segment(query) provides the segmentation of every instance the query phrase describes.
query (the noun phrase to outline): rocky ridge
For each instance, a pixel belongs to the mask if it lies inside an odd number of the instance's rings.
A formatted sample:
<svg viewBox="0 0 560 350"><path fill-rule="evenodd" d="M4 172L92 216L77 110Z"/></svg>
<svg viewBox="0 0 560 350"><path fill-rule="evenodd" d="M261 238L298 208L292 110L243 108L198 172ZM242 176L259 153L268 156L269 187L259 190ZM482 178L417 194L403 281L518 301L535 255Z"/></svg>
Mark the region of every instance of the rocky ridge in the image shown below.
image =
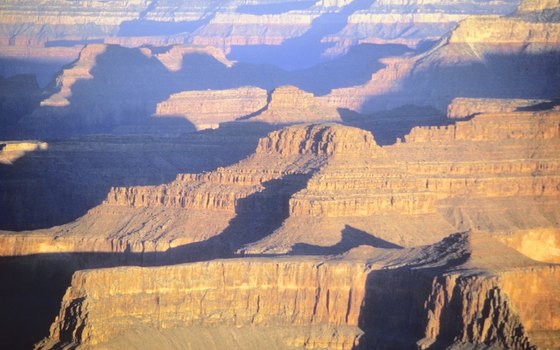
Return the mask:
<svg viewBox="0 0 560 350"><path fill-rule="evenodd" d="M455 98L449 105L447 111L447 115L449 118L458 119L470 117L476 114L485 113L509 113L525 109L536 109L541 106L553 103L547 100L508 99L494 99L472 98Z"/></svg>
<svg viewBox="0 0 560 350"><path fill-rule="evenodd" d="M249 119L250 121L263 122L271 124L317 123L318 122L341 121L339 114L334 107L326 105L312 94L301 90L293 86L280 86L271 92L268 104L260 111L256 111Z"/></svg>

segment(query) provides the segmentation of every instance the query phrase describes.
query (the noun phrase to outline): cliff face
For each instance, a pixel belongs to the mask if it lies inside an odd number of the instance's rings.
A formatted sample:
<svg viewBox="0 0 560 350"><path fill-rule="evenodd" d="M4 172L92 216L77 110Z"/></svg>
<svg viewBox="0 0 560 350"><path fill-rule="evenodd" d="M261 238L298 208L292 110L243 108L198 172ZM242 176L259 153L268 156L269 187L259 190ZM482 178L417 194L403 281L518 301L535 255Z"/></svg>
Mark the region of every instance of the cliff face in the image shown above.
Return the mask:
<svg viewBox="0 0 560 350"><path fill-rule="evenodd" d="M218 348L226 328L240 337L229 346L240 349L248 327L255 342L285 335L276 347L280 349L295 348L374 349L416 346L422 348L466 344L478 344L525 349L558 345L555 340L560 328L556 310L559 306L554 294L558 286L558 269L554 266L536 264L513 252L499 270L490 270L476 261L488 257L481 246L490 243L486 235L479 238L464 234L451 237L433 246L402 252L389 258L374 255L375 268L358 261L325 261L293 258L280 260L260 259L217 261L155 268L133 267L76 272L62 302L60 313L51 327L49 338L39 344L39 349L63 346L118 348L119 340L126 339L134 329L141 329L155 336L174 336L177 340L189 335L205 338L204 329L214 329L215 338L198 346ZM432 269L442 261L449 260L448 272ZM517 287L518 282L529 287L530 299ZM197 348L196 343L183 343L188 348ZM149 340L139 348L149 348L152 344ZM452 271L463 266L461 273ZM396 262L401 266L392 268ZM479 258L470 259L473 254Z"/></svg>
<svg viewBox="0 0 560 350"><path fill-rule="evenodd" d="M384 153L376 143L370 132L353 128L343 127L336 124L319 124L321 125L299 126L294 126L270 133L268 136L260 140L256 150L256 154L277 153L285 156L289 156L309 154L320 157L323 156L331 157L336 156L369 157Z"/></svg>
<svg viewBox="0 0 560 350"><path fill-rule="evenodd" d="M539 107L539 105L545 105L551 102L546 100L509 99L495 99L473 98L455 98L449 105L447 111L448 118L455 119L466 118L476 114L485 113L489 114L496 113L509 113L525 109L535 109Z"/></svg>
<svg viewBox="0 0 560 350"><path fill-rule="evenodd" d="M52 340L60 340L86 346L103 345L124 331L141 325L157 329L187 328L194 326L254 327L256 332L277 327L288 326L294 329L293 335L284 339L281 348L300 347L303 339L309 344L316 344L338 349L351 349L360 332L357 328L361 300L363 296L366 273L364 265L343 263L326 265L311 261L281 261L238 260L234 261L219 261L153 269L129 268L81 272L74 274L72 285L64 297L63 310L57 323L51 328ZM329 340L327 335L313 334L308 331L319 326L336 330L338 326L354 327L353 332L343 333ZM111 319L106 318L110 311Z"/></svg>
<svg viewBox="0 0 560 350"><path fill-rule="evenodd" d="M282 86L275 89L271 92L270 101L262 111L256 113L248 120L259 122L263 122L271 124L283 124L323 122L328 121L340 121L340 116L335 107L326 105L312 94L301 90L293 86Z"/></svg>
<svg viewBox="0 0 560 350"><path fill-rule="evenodd" d="M266 90L254 87L243 87L235 89L212 91L186 91L171 95L170 98L157 104L155 116L158 118L173 117L184 117L195 125L196 129L199 130L219 127L219 123L229 122L248 115L257 111L266 106L267 100L267 94Z"/></svg>

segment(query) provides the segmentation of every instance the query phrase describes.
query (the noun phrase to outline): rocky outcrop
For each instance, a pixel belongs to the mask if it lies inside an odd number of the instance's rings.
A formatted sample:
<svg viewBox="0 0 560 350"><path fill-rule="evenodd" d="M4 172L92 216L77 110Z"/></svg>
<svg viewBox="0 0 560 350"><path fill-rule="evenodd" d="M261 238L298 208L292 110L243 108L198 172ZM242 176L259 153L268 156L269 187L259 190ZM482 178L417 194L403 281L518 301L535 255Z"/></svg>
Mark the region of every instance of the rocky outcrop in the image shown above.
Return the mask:
<svg viewBox="0 0 560 350"><path fill-rule="evenodd" d="M293 86L282 86L273 90L270 97L269 102L263 110L254 114L249 120L274 124L312 123L331 121L339 121L341 120L336 108L326 105L312 94L301 90Z"/></svg>
<svg viewBox="0 0 560 350"><path fill-rule="evenodd" d="M534 45L537 50L553 49L557 48L560 43L560 25L556 23L540 23L524 21L514 17L472 17L463 21L452 33L449 40L449 44L455 44L464 43L473 44L484 43L488 45L497 45L504 44L521 45L526 44ZM527 50L531 50L530 46Z"/></svg>
<svg viewBox="0 0 560 350"><path fill-rule="evenodd" d="M295 125L273 132L260 139L253 155L235 165L200 174L180 174L170 183L158 186L113 187L101 206L81 219L69 229L64 228L51 231L58 239L82 236L121 240L134 251L143 252L207 240L220 234L227 226L228 219L238 218L231 231L242 233L251 222L271 226L261 231L268 234L245 239L242 251L258 254L269 252L286 253L301 243L313 246L336 246L338 241L344 241L344 233L367 237L374 231L376 237L396 245L405 246L431 243L456 230L479 229L500 232L556 228L560 162L556 150L560 136L558 129L560 118L558 110L485 114L444 127L415 127L402 143L382 148L377 145L371 133L355 128L334 124ZM318 234L305 235L303 229L313 221ZM409 222L411 233L394 224L395 220ZM97 226L97 235L89 234L91 223ZM423 235L413 234L416 225L422 227ZM106 217L107 221L98 221L99 216ZM77 240L87 245L88 240Z"/></svg>
<svg viewBox="0 0 560 350"><path fill-rule="evenodd" d="M0 164L11 164L19 158L25 155L25 153L48 149L48 143L44 142L37 141L21 142L14 141L10 142L0 142Z"/></svg>
<svg viewBox="0 0 560 350"><path fill-rule="evenodd" d="M234 64L225 56L223 52L213 47L202 47L183 45L172 45L169 49L163 52L155 54L155 57L158 58L169 71L176 72L181 70L183 62L185 56L194 54L209 55L227 67L231 67Z"/></svg>
<svg viewBox="0 0 560 350"><path fill-rule="evenodd" d="M387 1L371 5L342 1L301 4L292 3L281 5L265 1L251 2L243 0L231 1L222 5L200 2L172 3L145 0L139 1L120 1L109 3L102 1L78 1L69 5L60 0L50 1L38 7L37 1L19 1L11 0L0 3L0 46L7 47L42 49L46 46L64 47L74 45L79 48L85 43L94 41L138 47L145 45L162 46L185 43L216 47L226 52L233 46L260 45L279 45L290 39L297 39L313 27L313 21L331 16L331 21L345 28L337 33L318 33L317 40L336 41L336 49L326 52L331 55L345 52L349 46L369 38L376 38L383 41L401 37L413 44L425 39L441 36L459 20L470 14L511 12L513 5L498 3L472 3L466 2L449 6L446 2L428 5L421 1ZM54 50L42 50L43 55L56 54ZM15 50L23 55L25 50ZM104 19L99 20L100 13Z"/></svg>
<svg viewBox="0 0 560 350"><path fill-rule="evenodd" d="M324 156L349 156L358 157L362 156L367 157L384 153L376 143L370 132L353 128L345 127L335 124L321 124L316 125L294 126L270 133L268 136L260 140L256 150L256 154L272 153L276 153L287 156L310 154L317 157Z"/></svg>
<svg viewBox="0 0 560 350"><path fill-rule="evenodd" d="M253 113L265 107L267 103L267 94L266 90L254 87L241 87L236 89L222 90L190 91L181 92L170 96L170 98L157 104L155 118L176 117L183 117L193 123L198 130L209 129L214 129L218 127L220 123L230 122Z"/></svg>
<svg viewBox="0 0 560 350"><path fill-rule="evenodd" d="M49 337L39 344L39 348L54 348L62 346L117 348L120 339L126 339L129 331L140 328L159 337L165 335L180 339L183 333L198 335L205 328L214 330L215 338L198 346L220 348L223 329L232 329L241 338L248 334L240 330L249 327L255 343L290 330L276 346L280 349L292 348L377 349L386 344L402 347L417 346L421 348L468 344L523 349L555 347L559 329L557 312L549 312L559 307L555 293L559 279L557 266L536 263L494 241L486 234L465 233L452 236L432 246L406 250L388 256L378 252L370 255L374 265L358 261L319 260L298 258L282 259L236 259L152 268L135 267L82 271L74 274L71 285L65 294L59 314L52 325ZM241 349L242 339L231 342L230 347ZM517 287L519 281L528 287L528 293ZM139 348L148 348L153 345L148 341ZM497 248L501 255L492 254L492 247ZM446 266L438 271L437 266Z"/></svg>
<svg viewBox="0 0 560 350"><path fill-rule="evenodd" d="M509 139L516 139L520 140L537 139L545 140L556 139L560 136L560 131L558 127L560 112L519 112L508 114L509 113L483 114L469 121L462 121L458 122L454 125L441 127L419 128L415 128L405 137L406 143L420 142L449 141L453 140L488 141L493 141Z"/></svg>
<svg viewBox="0 0 560 350"><path fill-rule="evenodd" d="M207 262L195 264L165 267L154 269L132 268L77 272L73 277L72 286L65 295L61 312L51 330L50 339L39 348L50 348L54 343L85 346L110 346L111 340L131 328L141 326L160 330L201 326L212 327L220 325L235 328L251 327L256 333L285 326L293 327L293 334L283 339L279 348L324 347L339 349L351 349L360 333L357 327L366 274L366 270L363 265L348 263L324 264L312 261L235 260ZM311 330L319 326L335 331L332 337L315 333ZM338 332L338 327L353 326L353 332Z"/></svg>
<svg viewBox="0 0 560 350"><path fill-rule="evenodd" d="M546 104L552 102L545 100L508 99L465 98L456 98L448 105L447 114L448 118L457 119L465 118L483 113L487 114L500 113L507 113L514 112L521 109L538 108L538 104Z"/></svg>

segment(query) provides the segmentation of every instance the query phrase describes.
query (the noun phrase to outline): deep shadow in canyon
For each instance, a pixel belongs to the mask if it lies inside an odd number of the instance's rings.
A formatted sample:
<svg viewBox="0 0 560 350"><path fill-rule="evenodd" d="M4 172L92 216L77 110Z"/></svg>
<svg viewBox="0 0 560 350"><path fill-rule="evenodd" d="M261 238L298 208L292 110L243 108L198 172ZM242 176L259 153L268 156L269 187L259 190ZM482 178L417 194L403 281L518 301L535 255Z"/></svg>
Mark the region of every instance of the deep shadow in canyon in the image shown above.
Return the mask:
<svg viewBox="0 0 560 350"><path fill-rule="evenodd" d="M373 73L384 66L378 60L386 56L401 55L409 50L405 45L384 45L364 44L352 47L347 54L308 69L289 72L270 65L257 65L240 62L228 67L210 55L199 53L186 54L182 59L181 69L177 72L169 71L157 58L146 56L141 50L110 45L101 53L97 54L95 64L90 71L91 79L78 79L71 87L71 93L66 106L37 106L38 102L26 109L34 112L18 116L19 123L0 131L0 137L11 139L38 138L56 138L111 131L120 126L144 126L159 118L152 118L158 104L177 92L195 90L217 90L251 86L260 87L269 91L281 85L292 85L319 95L325 94L335 88L353 86L367 82ZM57 92L54 82L41 94L43 99ZM180 127L184 132L193 131L186 124ZM151 125L150 132L157 132L157 128Z"/></svg>
<svg viewBox="0 0 560 350"><path fill-rule="evenodd" d="M341 239L337 244L330 246L322 246L300 243L295 244L289 254L292 255L338 255L358 247L362 245L385 249L401 249L402 247L393 243L386 241L368 233L348 225L345 225L345 227L341 232Z"/></svg>
<svg viewBox="0 0 560 350"><path fill-rule="evenodd" d="M32 345L48 335L49 327L58 313L63 295L70 283L72 274L77 270L123 266L158 266L243 256L235 254L235 250L245 243L272 233L285 211L281 210L265 231L251 233L247 228L258 227L263 228L262 223L251 224L246 221L247 215L241 211L221 234L204 242L191 244L164 252L134 253L130 252L116 253L72 253L42 254L14 257L0 257L0 276L5 282L0 287L0 342L9 349L30 349ZM433 280L449 269L462 264L467 256L457 260L451 260L444 266L428 268L420 264L416 268L408 267L391 270L374 270L368 276L365 287L366 292L359 316L359 327L365 332L355 350L372 349L415 349L418 341L422 338L427 324L425 303L432 289ZM452 302L441 316L444 322L440 334L431 349L444 348L451 344L460 322L459 306ZM353 243L346 239L348 246L357 246L364 243L378 248L399 249L373 237L365 239L358 234L360 241ZM330 247L321 247L321 253L341 252L340 244ZM277 206L278 202L261 198L268 205ZM247 199L244 205L254 205L257 198ZM257 215L257 221L269 213L264 212ZM355 233L345 233L346 237L355 238ZM276 182L272 187L282 184ZM291 181L299 182L294 177Z"/></svg>
<svg viewBox="0 0 560 350"><path fill-rule="evenodd" d="M12 349L27 349L47 335L49 327L57 314L63 294L70 283L71 276L76 270L120 266L159 266L242 256L236 252L246 244L262 239L279 227L288 215L288 202L291 195L305 186L310 174L297 174L264 183L265 189L238 201L236 208L236 215L222 233L205 241L177 247L164 252L153 252L135 253L128 250L122 253L73 253L43 254L15 257L0 257L0 276L5 282L0 287L0 343Z"/></svg>
<svg viewBox="0 0 560 350"><path fill-rule="evenodd" d="M489 98L550 99L558 98L560 94L560 51L550 51L541 53L499 54L485 54L482 62L468 63L460 65L443 65L435 61L427 67L425 63L418 67L401 82L402 87L398 91L371 97L363 104L362 109L379 111L406 105L429 106L445 111L449 103L456 97Z"/></svg>
<svg viewBox="0 0 560 350"><path fill-rule="evenodd" d="M233 46L228 58L235 60L257 64L265 64L274 65L289 70L293 70L309 68L318 63L326 61L324 54L326 49L335 45L335 43L324 43L323 39L340 31L348 24L348 17L357 11L369 8L374 1L372 0L354 0L341 8L338 12L328 13L323 14L313 20L310 28L301 35L296 37L287 39L280 45L262 45L240 46Z"/></svg>
<svg viewBox="0 0 560 350"><path fill-rule="evenodd" d="M203 131L176 137L162 137L146 135L130 135L126 136L98 135L66 140L53 140L47 150L27 153L10 165L0 164L0 230L27 230L51 227L69 222L83 215L90 209L100 204L106 197L111 187L121 187L145 185L158 185L172 181L180 173L198 173L234 164L255 151L258 140L273 129L270 125L256 123L227 125L220 129Z"/></svg>

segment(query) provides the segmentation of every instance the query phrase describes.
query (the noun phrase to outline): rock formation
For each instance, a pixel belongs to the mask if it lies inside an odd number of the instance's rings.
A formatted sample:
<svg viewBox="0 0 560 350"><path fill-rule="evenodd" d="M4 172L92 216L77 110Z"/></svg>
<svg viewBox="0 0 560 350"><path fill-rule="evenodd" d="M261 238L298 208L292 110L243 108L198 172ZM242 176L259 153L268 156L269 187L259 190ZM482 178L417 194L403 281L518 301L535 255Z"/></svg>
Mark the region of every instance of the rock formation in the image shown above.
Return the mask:
<svg viewBox="0 0 560 350"><path fill-rule="evenodd" d="M373 74L370 81L360 86L333 90L325 99L328 103L341 107L367 112L393 108L409 104L421 106L431 105L444 111L454 97L490 98L517 98L552 99L557 97L558 83L554 77L557 73L560 47L560 24L542 14L549 10L545 8L535 10L534 16L544 16L544 20L534 20L523 15L523 2L520 10L509 16L471 16L465 19L447 36L442 38L436 46L416 56L406 57L385 58L382 62L387 66Z"/></svg>
<svg viewBox="0 0 560 350"><path fill-rule="evenodd" d="M333 33L326 32L317 38L336 43L336 50L330 50L330 54L338 54L359 41L372 38L384 41L399 38L414 44L424 39L441 36L459 20L470 14L491 13L506 13L512 10L513 5L500 2L492 3L462 2L451 7L447 2L427 5L420 1L407 2L393 1L355 3L347 1L278 4L267 1L250 2L243 0L229 1L219 5L197 1L186 3L174 1L119 1L109 4L103 1L79 1L69 4L59 0L51 0L38 6L38 2L34 0L21 1L9 0L0 4L0 41L2 56L23 57L44 60L58 56L67 62L76 57L77 50L87 43L109 43L137 47L144 45L164 46L184 43L216 47L227 52L232 46L261 45L279 45L288 40L300 37L320 23L323 15L343 30Z"/></svg>
<svg viewBox="0 0 560 350"><path fill-rule="evenodd" d="M1 232L1 255L15 259L54 253L84 254L84 266L99 266L100 258L108 265L161 265L200 261L193 264L146 268L120 268L77 272L49 335L38 347L82 346L117 348L133 345L136 334L143 334L138 346L153 347L154 341L185 343L194 337L193 348L262 346L272 342L280 348L376 348L380 344L393 344L396 348L454 346L484 344L507 348L555 348L558 331L555 309L559 307L553 296L557 288L558 234L559 163L558 152L560 113L554 110L484 113L445 127L417 127L396 145L380 147L368 131L332 123L296 125L272 132L258 141L254 154L234 165L199 174L181 174L164 186L113 187L103 203L74 222L48 229L26 232ZM250 254L269 255L334 255L338 258L275 257L256 259L239 259ZM517 280L534 287L530 299L523 299ZM203 261L228 257L238 259L210 262Z"/></svg>
<svg viewBox="0 0 560 350"><path fill-rule="evenodd" d="M194 124L197 130L218 128L220 123L230 122L258 111L265 107L267 103L267 91L256 87L243 87L235 89L225 90L186 91L171 95L169 99L158 104L156 108L155 117L176 117L180 116L186 118L189 122Z"/></svg>
<svg viewBox="0 0 560 350"><path fill-rule="evenodd" d="M282 86L273 90L271 94L269 103L261 111L257 111L249 118L251 121L264 122L270 124L280 124L309 123L325 121L340 121L340 117L336 109L330 106L324 104L312 94L301 90L293 86Z"/></svg>
<svg viewBox="0 0 560 350"><path fill-rule="evenodd" d="M541 105L554 104L550 101L544 100L508 99L495 99L473 98L455 98L449 105L447 111L447 117L455 119L466 118L481 113L509 113L524 109L528 110L533 109L538 109Z"/></svg>
<svg viewBox="0 0 560 350"><path fill-rule="evenodd" d="M11 142L0 143L0 163L5 164L13 164L13 162L25 155L27 152L31 152L40 150L44 150L48 149L48 143L44 142L33 141L25 142L15 142L13 141Z"/></svg>
<svg viewBox="0 0 560 350"><path fill-rule="evenodd" d="M495 232L553 228L558 212L554 207L558 197L559 163L557 158L559 111L551 110L540 112L518 112L476 115L473 119L444 127L419 127L412 130L403 143L381 148L367 131L334 124L300 125L273 132L259 141L255 154L236 165L201 174L180 174L168 185L113 188L103 204L72 224L47 231L60 242L67 242L68 249L87 250L88 244L95 244L95 250L145 252L166 250L217 237L217 246L240 249L247 253L284 253L301 249L322 251L322 247L334 246L344 238L348 227L373 234L378 238L399 246L432 243L457 230L477 229ZM34 244L17 244L25 249L11 252L9 243L4 254L32 254ZM246 220L260 227L262 232L242 233ZM314 225L323 235L305 235L302 227ZM2 239L21 240L9 234ZM237 224L226 230L230 220ZM96 234L88 234L93 224ZM93 243L100 239L106 240L105 244ZM395 225L396 220L408 223ZM531 216L521 220L529 211Z"/></svg>
<svg viewBox="0 0 560 350"><path fill-rule="evenodd" d="M0 4L0 76L0 132L0 171L0 345L12 349L298 349L560 349L560 122L559 96L560 4L558 0L489 1L378 0L257 1L99 0L5 1ZM45 84L59 67L53 82Z"/></svg>
<svg viewBox="0 0 560 350"><path fill-rule="evenodd" d="M457 234L433 246L396 252L392 257L372 255L375 262L299 259L278 260L260 259L218 261L153 268L133 267L85 271L74 274L71 285L64 297L60 313L51 327L49 338L40 343L39 348L70 346L113 349L127 341L140 330L144 334L138 348L150 348L158 338L197 339L186 343L187 348L221 348L225 343L231 348L244 348L249 330L253 346L274 346L279 349L297 348L366 349L380 348L382 344L398 347L462 344L478 344L527 349L537 346L558 346L558 314L554 312L560 306L555 295L560 278L557 266L536 263L491 239L487 234ZM532 292L530 299L517 285L522 281ZM406 328L411 331L405 335L394 332ZM206 332L209 327L214 330L210 340ZM494 253L496 248L501 253L499 259ZM435 268L447 261L445 268ZM416 288L407 288L412 282ZM495 250L488 249L490 243Z"/></svg>

